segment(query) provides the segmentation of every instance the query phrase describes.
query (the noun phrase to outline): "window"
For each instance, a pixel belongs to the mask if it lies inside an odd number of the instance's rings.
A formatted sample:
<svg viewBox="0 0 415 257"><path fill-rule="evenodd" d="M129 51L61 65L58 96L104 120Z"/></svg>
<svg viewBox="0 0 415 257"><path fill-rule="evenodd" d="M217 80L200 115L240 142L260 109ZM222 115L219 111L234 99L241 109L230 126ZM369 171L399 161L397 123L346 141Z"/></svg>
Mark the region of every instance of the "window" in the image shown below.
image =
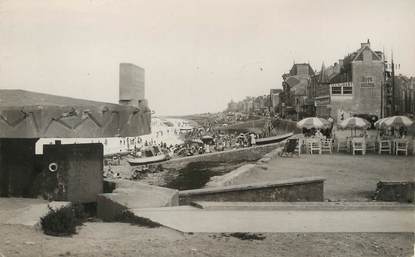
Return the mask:
<svg viewBox="0 0 415 257"><path fill-rule="evenodd" d="M363 76L361 82L368 83L373 83L373 77L369 76Z"/></svg>
<svg viewBox="0 0 415 257"><path fill-rule="evenodd" d="M360 82L362 88L363 87L374 87L374 80L372 76L362 76L361 83Z"/></svg>
<svg viewBox="0 0 415 257"><path fill-rule="evenodd" d="M342 93L342 87L340 86L333 86L331 89L332 93L331 91L332 95L341 95Z"/></svg>
<svg viewBox="0 0 415 257"><path fill-rule="evenodd" d="M343 87L343 95L352 95L353 94L352 87Z"/></svg>
<svg viewBox="0 0 415 257"><path fill-rule="evenodd" d="M341 83L335 83L330 85L331 89L331 95L334 96L347 96L349 97L353 95L353 83L351 82L343 82Z"/></svg>

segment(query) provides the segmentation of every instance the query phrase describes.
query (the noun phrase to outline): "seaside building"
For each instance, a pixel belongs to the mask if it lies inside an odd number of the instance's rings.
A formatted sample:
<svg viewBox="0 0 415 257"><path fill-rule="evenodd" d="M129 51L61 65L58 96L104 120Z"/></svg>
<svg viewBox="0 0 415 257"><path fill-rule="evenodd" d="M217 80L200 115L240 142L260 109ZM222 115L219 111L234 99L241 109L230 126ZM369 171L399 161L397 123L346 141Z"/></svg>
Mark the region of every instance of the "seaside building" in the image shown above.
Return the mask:
<svg viewBox="0 0 415 257"><path fill-rule="evenodd" d="M280 94L282 91L282 89L270 89L270 95L271 107L271 111L274 113L279 113L280 111Z"/></svg>
<svg viewBox="0 0 415 257"><path fill-rule="evenodd" d="M339 121L356 114L366 114L375 115L381 118L382 100L382 88L385 83L385 62L383 53L380 51L372 51L369 40L367 42L361 43L361 47L356 51L348 55L337 63L327 69L323 66L318 76L313 78L309 90L310 90L309 99L314 97L315 113L317 116L326 117L330 116Z"/></svg>
<svg viewBox="0 0 415 257"><path fill-rule="evenodd" d="M408 77L400 74L397 76L395 76L394 85L395 89L394 96L394 101L395 105L394 114L406 114L415 113L415 102L414 104L415 97L415 93L414 89L415 85L415 77Z"/></svg>
<svg viewBox="0 0 415 257"><path fill-rule="evenodd" d="M307 88L311 80L315 73L310 65L306 63L294 63L289 73L283 74L282 91L279 95L280 97L280 113L282 117L289 117L293 119L300 119L303 117L308 116L312 113L308 113L309 108L308 108L306 103L307 95Z"/></svg>

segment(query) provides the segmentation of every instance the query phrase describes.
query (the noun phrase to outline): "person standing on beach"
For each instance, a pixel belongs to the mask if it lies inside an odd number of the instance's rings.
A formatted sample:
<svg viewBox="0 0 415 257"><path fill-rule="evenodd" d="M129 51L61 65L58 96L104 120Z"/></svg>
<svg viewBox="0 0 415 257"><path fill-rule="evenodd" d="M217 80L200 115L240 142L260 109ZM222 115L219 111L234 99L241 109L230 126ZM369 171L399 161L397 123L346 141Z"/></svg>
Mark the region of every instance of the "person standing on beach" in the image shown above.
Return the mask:
<svg viewBox="0 0 415 257"><path fill-rule="evenodd" d="M328 119L328 120L330 124L329 125L328 134L327 132L327 136L329 139L332 135L333 128L334 124L334 120L330 115Z"/></svg>
<svg viewBox="0 0 415 257"><path fill-rule="evenodd" d="M250 135L251 146L255 146L256 144L256 135L252 133Z"/></svg>

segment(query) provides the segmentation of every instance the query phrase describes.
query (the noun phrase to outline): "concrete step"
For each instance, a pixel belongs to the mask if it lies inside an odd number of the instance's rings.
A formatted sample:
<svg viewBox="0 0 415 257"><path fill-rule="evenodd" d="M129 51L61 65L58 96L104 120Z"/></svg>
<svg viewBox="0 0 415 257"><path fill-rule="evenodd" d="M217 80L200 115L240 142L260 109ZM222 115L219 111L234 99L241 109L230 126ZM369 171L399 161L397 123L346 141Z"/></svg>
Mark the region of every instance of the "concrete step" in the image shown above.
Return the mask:
<svg viewBox="0 0 415 257"><path fill-rule="evenodd" d="M191 206L206 210L406 210L415 210L415 204L392 202L224 202L202 201L192 202Z"/></svg>

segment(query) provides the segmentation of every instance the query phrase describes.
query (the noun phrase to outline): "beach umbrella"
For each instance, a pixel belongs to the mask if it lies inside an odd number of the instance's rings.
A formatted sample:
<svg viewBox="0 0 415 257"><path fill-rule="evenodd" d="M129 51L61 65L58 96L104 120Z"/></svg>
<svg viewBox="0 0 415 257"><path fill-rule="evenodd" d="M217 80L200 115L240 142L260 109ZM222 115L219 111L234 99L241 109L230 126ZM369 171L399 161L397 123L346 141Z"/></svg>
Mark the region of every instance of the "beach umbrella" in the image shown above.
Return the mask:
<svg viewBox="0 0 415 257"><path fill-rule="evenodd" d="M325 128L329 127L330 123L330 122L322 118L316 117L310 117L301 120L298 122L297 123L297 127L300 128L304 128L309 129L314 128L318 129Z"/></svg>
<svg viewBox="0 0 415 257"><path fill-rule="evenodd" d="M406 116L394 116L390 117L386 120L383 122L384 126L389 127L399 128L400 127L408 127L412 125L413 123L413 121L409 118Z"/></svg>
<svg viewBox="0 0 415 257"><path fill-rule="evenodd" d="M190 141L194 143L202 144L205 143L201 140L199 139L194 139Z"/></svg>
<svg viewBox="0 0 415 257"><path fill-rule="evenodd" d="M371 123L364 119L359 117L350 117L340 122L339 126L344 129L346 128L357 129L366 129L370 127L371 127Z"/></svg>
<svg viewBox="0 0 415 257"><path fill-rule="evenodd" d="M391 117L386 117L381 119L380 119L375 122L374 124L376 128L380 129L385 127L385 121Z"/></svg>

